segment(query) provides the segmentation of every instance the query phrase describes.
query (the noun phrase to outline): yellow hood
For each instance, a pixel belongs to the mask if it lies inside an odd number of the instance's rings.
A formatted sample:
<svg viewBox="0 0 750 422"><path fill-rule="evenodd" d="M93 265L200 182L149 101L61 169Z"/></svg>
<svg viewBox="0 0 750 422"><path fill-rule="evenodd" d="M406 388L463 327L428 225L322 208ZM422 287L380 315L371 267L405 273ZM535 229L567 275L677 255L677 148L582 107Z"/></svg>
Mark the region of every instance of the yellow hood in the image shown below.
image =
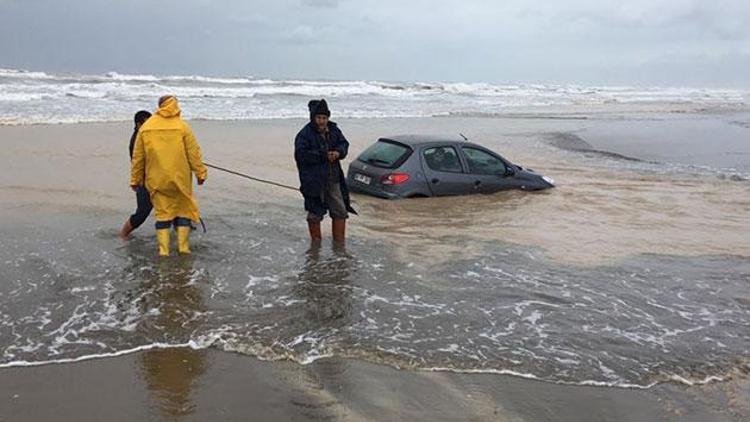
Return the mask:
<svg viewBox="0 0 750 422"><path fill-rule="evenodd" d="M168 118L178 116L180 115L181 111L176 98L174 97L169 97L160 105L157 111L157 114L163 117Z"/></svg>

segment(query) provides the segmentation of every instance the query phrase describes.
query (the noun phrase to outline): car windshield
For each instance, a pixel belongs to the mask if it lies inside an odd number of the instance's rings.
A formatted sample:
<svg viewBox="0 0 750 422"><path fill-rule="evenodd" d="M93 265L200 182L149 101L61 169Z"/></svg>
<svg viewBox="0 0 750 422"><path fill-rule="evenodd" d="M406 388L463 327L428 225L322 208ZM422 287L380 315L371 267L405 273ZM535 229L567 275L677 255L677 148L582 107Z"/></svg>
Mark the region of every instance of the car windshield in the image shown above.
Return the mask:
<svg viewBox="0 0 750 422"><path fill-rule="evenodd" d="M384 140L379 140L359 155L358 160L379 167L390 168L394 168L406 159L411 152L411 149L401 144Z"/></svg>

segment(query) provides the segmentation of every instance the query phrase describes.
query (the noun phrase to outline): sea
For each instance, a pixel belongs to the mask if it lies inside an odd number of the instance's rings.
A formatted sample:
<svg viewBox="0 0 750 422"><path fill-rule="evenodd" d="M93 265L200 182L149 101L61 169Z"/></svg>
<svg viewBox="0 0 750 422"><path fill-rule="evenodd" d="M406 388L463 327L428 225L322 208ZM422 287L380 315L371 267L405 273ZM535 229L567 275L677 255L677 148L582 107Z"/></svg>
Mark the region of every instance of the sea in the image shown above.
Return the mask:
<svg viewBox="0 0 750 422"><path fill-rule="evenodd" d="M534 115L549 113L570 115L578 111L618 104L636 106L652 111L680 111L744 107L750 100L750 90L641 87L605 87L568 85L463 83L350 81L284 80L248 77L166 76L109 73L98 75L52 73L0 68L0 125L103 122L130 120L134 110L153 105L155 99L166 93L176 95L181 103L186 104L184 117L191 119L222 120L269 119L305 117L306 109L300 106L301 99L326 98L336 102L336 117L365 118L391 118L445 116L486 116L526 113Z"/></svg>
<svg viewBox="0 0 750 422"><path fill-rule="evenodd" d="M750 90L682 87L591 87L571 85L285 80L231 77L61 73L0 69L0 132L5 173L0 179L3 215L0 234L0 369L106 358L135 352L180 348L197 351L212 348L268 360L291 360L303 365L329 357L358 359L408 370L504 374L556 383L623 388L647 388L660 383L701 384L749 373L750 334ZM384 132L447 132L458 126L472 139L555 178L558 187L540 193L502 192L491 195L387 201L355 194L359 216L352 217L346 247L308 244L298 195L274 192L272 187L248 190L214 175L205 189L216 189L200 199L209 227L208 233L194 232L193 255L157 259L150 222L127 243L117 239L117 227L130 212L130 199L87 205L85 200L101 196L94 179L63 176L86 170L103 178L123 154L109 145L89 156L70 135L53 140L18 135L51 126L90 140L103 124L127 128L136 109L153 109L158 96L176 94L197 134L228 133L226 127L268 126L292 136L306 117L308 99L327 98L346 133L369 135L351 139L353 151L360 151ZM203 149L249 160L265 147L284 154L286 146L234 141L228 134ZM286 163L269 175L280 180L295 174L292 163ZM72 159L56 150L67 141Z"/></svg>

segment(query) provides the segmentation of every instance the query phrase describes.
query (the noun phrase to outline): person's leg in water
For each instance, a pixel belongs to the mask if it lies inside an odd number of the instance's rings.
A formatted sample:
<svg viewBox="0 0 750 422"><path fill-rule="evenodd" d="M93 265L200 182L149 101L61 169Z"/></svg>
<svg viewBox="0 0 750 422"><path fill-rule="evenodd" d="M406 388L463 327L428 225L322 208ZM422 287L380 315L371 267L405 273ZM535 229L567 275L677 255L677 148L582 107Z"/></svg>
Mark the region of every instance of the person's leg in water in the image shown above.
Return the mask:
<svg viewBox="0 0 750 422"><path fill-rule="evenodd" d="M178 252L181 254L190 254L191 252L189 245L189 237L192 226L190 220L182 217L175 218L174 224L177 232L177 236Z"/></svg>
<svg viewBox="0 0 750 422"><path fill-rule="evenodd" d="M345 242L345 238L346 218L339 218L337 219L332 219L332 234L334 242L343 244Z"/></svg>
<svg viewBox="0 0 750 422"><path fill-rule="evenodd" d="M332 219L332 235L334 243L343 244L345 240L346 219L348 218L348 214L340 188L340 184L336 183L331 185L328 189L326 197L326 201L328 205L330 215Z"/></svg>
<svg viewBox="0 0 750 422"><path fill-rule="evenodd" d="M173 222L171 221L157 221L155 225L156 227L156 233L158 248L158 255L164 257L169 256L170 250L170 239L171 229Z"/></svg>
<svg viewBox="0 0 750 422"><path fill-rule="evenodd" d="M310 238L312 243L317 243L321 242L322 238L321 227L321 222L324 217L311 212L309 212L307 218L308 227L309 231Z"/></svg>
<svg viewBox="0 0 750 422"><path fill-rule="evenodd" d="M119 234L119 237L124 240L127 240L130 234L134 229L132 225L131 218L129 217L125 222Z"/></svg>
<svg viewBox="0 0 750 422"><path fill-rule="evenodd" d="M149 194L147 190L144 186L138 186L136 189L137 209L126 221L121 229L120 236L123 239L127 239L130 233L142 225L145 221L153 208L151 203Z"/></svg>

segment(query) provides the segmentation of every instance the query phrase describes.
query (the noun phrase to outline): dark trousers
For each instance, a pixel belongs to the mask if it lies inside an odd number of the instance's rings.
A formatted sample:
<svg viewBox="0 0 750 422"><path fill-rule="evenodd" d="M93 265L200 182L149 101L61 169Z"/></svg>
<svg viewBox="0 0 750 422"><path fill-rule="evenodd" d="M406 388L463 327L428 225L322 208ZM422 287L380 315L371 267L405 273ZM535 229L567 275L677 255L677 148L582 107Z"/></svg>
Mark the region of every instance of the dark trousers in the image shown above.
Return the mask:
<svg viewBox="0 0 750 422"><path fill-rule="evenodd" d="M139 227L146 220L153 208L148 191L144 186L138 186L136 190L137 208L134 214L130 215L130 223L133 230Z"/></svg>
<svg viewBox="0 0 750 422"><path fill-rule="evenodd" d="M169 221L158 221L154 224L157 230L164 229L168 229L173 226L176 228L179 227L189 227L193 229L191 222L188 218L178 217L173 220Z"/></svg>

